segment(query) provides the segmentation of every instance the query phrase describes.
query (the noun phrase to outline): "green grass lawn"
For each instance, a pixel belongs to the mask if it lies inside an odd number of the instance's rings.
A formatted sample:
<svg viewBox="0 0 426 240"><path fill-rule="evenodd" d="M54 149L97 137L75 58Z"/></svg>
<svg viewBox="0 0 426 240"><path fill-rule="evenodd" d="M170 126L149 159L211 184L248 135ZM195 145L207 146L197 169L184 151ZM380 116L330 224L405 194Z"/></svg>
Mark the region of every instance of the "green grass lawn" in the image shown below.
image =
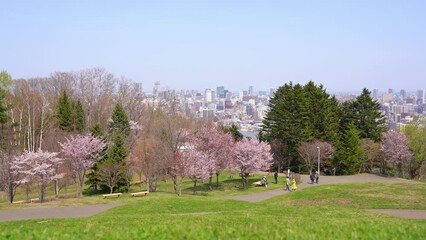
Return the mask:
<svg viewBox="0 0 426 240"><path fill-rule="evenodd" d="M111 202L125 201L127 204L89 218L75 219L31 220L0 223L0 239L7 239L405 239L423 239L426 235L426 220L407 219L369 212L365 209L378 208L405 209L426 209L426 184L394 183L354 183L317 186L280 196L258 203L251 203L222 199L223 193L213 194L185 194L180 197L168 192L151 193L147 196L133 199L127 198L106 200Z"/></svg>

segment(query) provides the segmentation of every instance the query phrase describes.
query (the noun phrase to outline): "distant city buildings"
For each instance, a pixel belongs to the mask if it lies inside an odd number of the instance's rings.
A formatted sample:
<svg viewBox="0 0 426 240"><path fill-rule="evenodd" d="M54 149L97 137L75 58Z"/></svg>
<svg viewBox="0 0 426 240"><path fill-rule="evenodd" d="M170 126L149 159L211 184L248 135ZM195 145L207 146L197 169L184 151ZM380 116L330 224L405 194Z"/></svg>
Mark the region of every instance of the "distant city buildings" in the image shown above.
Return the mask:
<svg viewBox="0 0 426 240"><path fill-rule="evenodd" d="M152 95L147 94L147 101L151 101L154 106L160 106L166 108L172 108L180 113L189 117L201 118L202 120L228 125L236 124L243 131L258 133L262 126L262 122L265 117L268 110L269 99L274 95L275 89L272 88L268 91L259 91L256 93L253 86L249 86L247 91L233 92L229 91L223 86L217 86L214 92L210 87L201 92L194 90L183 90L177 91L161 87L160 82L156 82L154 86ZM387 123L389 128L394 129L400 129L420 115L426 115L426 90L418 90L415 92L407 92L404 88L398 92L390 88L386 91L380 94L379 89L372 89L372 97L380 103L383 114L387 117ZM357 95L352 93L335 93L334 95L339 102L352 101L356 99Z"/></svg>
<svg viewBox="0 0 426 240"><path fill-rule="evenodd" d="M417 92L408 92L404 89L399 90L399 95L395 93L393 89L388 89L388 91L380 95L378 89L373 89L372 93L372 97L376 99L381 105L383 114L387 117L388 128L398 130L402 128L414 120L416 116L426 116L426 101L425 103L426 95L426 90L417 90Z"/></svg>

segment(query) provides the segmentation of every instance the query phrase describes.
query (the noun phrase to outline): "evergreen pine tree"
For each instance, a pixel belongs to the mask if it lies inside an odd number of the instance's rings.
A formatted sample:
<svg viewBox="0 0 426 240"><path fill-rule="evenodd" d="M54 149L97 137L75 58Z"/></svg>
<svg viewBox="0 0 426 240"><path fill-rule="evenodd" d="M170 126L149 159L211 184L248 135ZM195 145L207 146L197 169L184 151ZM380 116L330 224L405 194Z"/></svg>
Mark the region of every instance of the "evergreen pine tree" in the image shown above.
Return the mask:
<svg viewBox="0 0 426 240"><path fill-rule="evenodd" d="M333 160L334 165L338 167L337 173L344 174L344 175L349 174L354 174L359 173L363 159L363 152L360 138L359 137L359 132L356 127L354 123L351 122L342 137L339 148Z"/></svg>
<svg viewBox="0 0 426 240"><path fill-rule="evenodd" d="M87 179L86 184L95 189L95 191L99 188L97 187L102 185L102 184L99 173L98 172L99 165L103 163L107 158L108 160L108 153L107 155L108 149L108 144L104 149L99 155L100 156L91 168L91 170L87 175ZM104 140L105 142L106 136L103 129L102 128L99 124L95 124L94 126L89 129L90 132L92 136L97 137Z"/></svg>
<svg viewBox="0 0 426 240"><path fill-rule="evenodd" d="M223 126L222 128L225 133L230 133L233 137L235 141L238 141L242 139L243 137L243 135L239 132L238 127L234 124L230 125L232 126Z"/></svg>
<svg viewBox="0 0 426 240"><path fill-rule="evenodd" d="M0 137L2 149L4 146L3 141L6 137L4 136L6 135L5 130L5 125L8 121L9 117L7 112L10 108L12 106L8 106L5 101L5 96L8 90L9 85L12 83L12 79L10 75L5 71L1 71L0 74L0 122L1 126Z"/></svg>
<svg viewBox="0 0 426 240"><path fill-rule="evenodd" d="M312 128L307 121L308 117L305 96L302 85L298 84L294 85L291 83L281 86L270 100L269 105L270 110L268 112L264 121L264 126L262 132L262 138L271 141L275 139L282 139L288 148L288 155L294 160L298 159L296 150L299 142L309 138L312 131Z"/></svg>
<svg viewBox="0 0 426 240"><path fill-rule="evenodd" d="M269 105L270 109L265 118L261 137L269 141L278 140L283 143L275 146L286 146L289 156L294 160L298 159L298 155L296 150L301 141L311 141L317 139L321 139L337 145L338 141L339 128L338 113L338 104L336 99L327 94L322 85L317 86L311 81L304 86L297 84L293 86L292 83L286 84L278 89L275 94L271 99Z"/></svg>
<svg viewBox="0 0 426 240"><path fill-rule="evenodd" d="M380 112L380 104L371 97L371 93L368 89L364 88L361 95L357 97L356 101L353 102L353 112L357 121L355 123L357 128L360 132L360 138L368 138L373 140L377 142L381 141L383 134L386 130L385 120L385 116Z"/></svg>
<svg viewBox="0 0 426 240"><path fill-rule="evenodd" d="M93 136L98 137L103 139L105 138L105 134L102 128L99 124L95 124L91 129L90 127L90 131Z"/></svg>
<svg viewBox="0 0 426 240"><path fill-rule="evenodd" d="M130 122L126 113L124 109L121 105L117 103L113 111L112 116L112 121L109 126L110 130L110 133L114 135L117 133L122 134L123 138L129 136L130 132Z"/></svg>
<svg viewBox="0 0 426 240"><path fill-rule="evenodd" d="M59 127L61 129L65 131L71 131L73 130L72 111L73 113L72 108L73 108L72 103L69 99L67 94L65 90L61 96L60 96L58 105L57 116Z"/></svg>
<svg viewBox="0 0 426 240"><path fill-rule="evenodd" d="M126 157L128 156L128 152L125 147L125 143L123 137L122 138L121 134L115 134L114 139L113 137L113 142L108 151L108 156L107 161L116 162L116 163L123 162Z"/></svg>
<svg viewBox="0 0 426 240"><path fill-rule="evenodd" d="M125 166L124 161L125 159L129 154L126 148L125 147L125 143L123 138L121 134L120 133L116 133L115 135L114 133L112 145L110 145L105 157L97 166L98 168L101 164L105 163L116 164L114 163L121 164L124 168ZM115 189L119 189L128 185L125 178L116 183ZM105 185L101 185L103 189L107 189Z"/></svg>
<svg viewBox="0 0 426 240"><path fill-rule="evenodd" d="M338 105L337 100L333 97L332 99L330 96L325 90L322 85L316 86L311 80L304 86L304 90L306 99L306 104L307 112L308 116L307 125L310 129L311 135L304 141L308 141L316 139L321 139L331 143L335 143L338 136L338 115L336 110L338 109Z"/></svg>
<svg viewBox="0 0 426 240"><path fill-rule="evenodd" d="M78 100L75 104L73 109L75 120L74 118L75 129L77 132L82 133L86 128L86 120L85 113L83 109L83 107L80 101Z"/></svg>

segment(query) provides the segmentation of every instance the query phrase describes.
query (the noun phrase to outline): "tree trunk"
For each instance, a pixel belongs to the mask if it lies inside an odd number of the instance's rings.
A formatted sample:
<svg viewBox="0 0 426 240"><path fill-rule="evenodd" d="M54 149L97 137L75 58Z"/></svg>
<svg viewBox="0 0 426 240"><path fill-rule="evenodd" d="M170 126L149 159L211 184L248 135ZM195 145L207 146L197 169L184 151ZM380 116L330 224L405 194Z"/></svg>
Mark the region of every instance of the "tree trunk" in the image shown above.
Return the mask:
<svg viewBox="0 0 426 240"><path fill-rule="evenodd" d="M173 182L174 190L177 195L177 176L175 175L172 176Z"/></svg>
<svg viewBox="0 0 426 240"><path fill-rule="evenodd" d="M155 192L156 190L156 181L157 177L156 174L151 174L149 175L148 176L147 181L149 181L149 191L151 192Z"/></svg>
<svg viewBox="0 0 426 240"><path fill-rule="evenodd" d="M244 175L242 172L241 176L242 174L243 189L246 189L246 180Z"/></svg>
<svg viewBox="0 0 426 240"><path fill-rule="evenodd" d="M55 198L58 199L59 199L59 180L56 180L54 181L55 185Z"/></svg>
<svg viewBox="0 0 426 240"><path fill-rule="evenodd" d="M114 193L113 192L113 186L110 186L110 194Z"/></svg>
<svg viewBox="0 0 426 240"><path fill-rule="evenodd" d="M40 196L39 197L40 203L43 203L44 202L45 188L45 183L42 183L40 187L40 194L39 192Z"/></svg>
<svg viewBox="0 0 426 240"><path fill-rule="evenodd" d="M217 171L216 176L216 187L219 187L219 180L218 177L219 179L219 174Z"/></svg>
<svg viewBox="0 0 426 240"><path fill-rule="evenodd" d="M26 198L27 203L29 201L30 201L29 195L31 190L29 185L27 182L25 185L26 190L25 188Z"/></svg>
<svg viewBox="0 0 426 240"><path fill-rule="evenodd" d="M196 192L196 187L197 179L195 179L194 182L194 186L193 189L195 195Z"/></svg>
<svg viewBox="0 0 426 240"><path fill-rule="evenodd" d="M8 189L7 195L8 201L9 203L13 203L14 197L14 193L12 184L9 184Z"/></svg>
<svg viewBox="0 0 426 240"><path fill-rule="evenodd" d="M179 189L178 196L181 196L182 185L183 177L180 177L179 185Z"/></svg>
<svg viewBox="0 0 426 240"><path fill-rule="evenodd" d="M209 179L209 190L210 190L214 189L212 187L212 176L210 176Z"/></svg>

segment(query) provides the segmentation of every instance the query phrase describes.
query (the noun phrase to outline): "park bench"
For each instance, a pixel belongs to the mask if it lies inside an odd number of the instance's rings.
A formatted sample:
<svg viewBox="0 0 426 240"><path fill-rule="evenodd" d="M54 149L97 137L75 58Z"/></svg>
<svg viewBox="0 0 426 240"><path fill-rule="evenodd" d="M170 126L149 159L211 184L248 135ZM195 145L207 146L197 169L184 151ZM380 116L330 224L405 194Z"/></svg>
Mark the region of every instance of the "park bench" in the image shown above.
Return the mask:
<svg viewBox="0 0 426 240"><path fill-rule="evenodd" d="M114 193L112 194L104 194L103 196L104 198L116 196L117 197L119 197L123 194L121 193Z"/></svg>
<svg viewBox="0 0 426 240"><path fill-rule="evenodd" d="M31 200L30 198L30 203L31 203L39 201L39 198L32 198Z"/></svg>
<svg viewBox="0 0 426 240"><path fill-rule="evenodd" d="M145 195L145 196L150 192L148 191L143 191L139 192L131 193L131 195L132 197L141 195Z"/></svg>

